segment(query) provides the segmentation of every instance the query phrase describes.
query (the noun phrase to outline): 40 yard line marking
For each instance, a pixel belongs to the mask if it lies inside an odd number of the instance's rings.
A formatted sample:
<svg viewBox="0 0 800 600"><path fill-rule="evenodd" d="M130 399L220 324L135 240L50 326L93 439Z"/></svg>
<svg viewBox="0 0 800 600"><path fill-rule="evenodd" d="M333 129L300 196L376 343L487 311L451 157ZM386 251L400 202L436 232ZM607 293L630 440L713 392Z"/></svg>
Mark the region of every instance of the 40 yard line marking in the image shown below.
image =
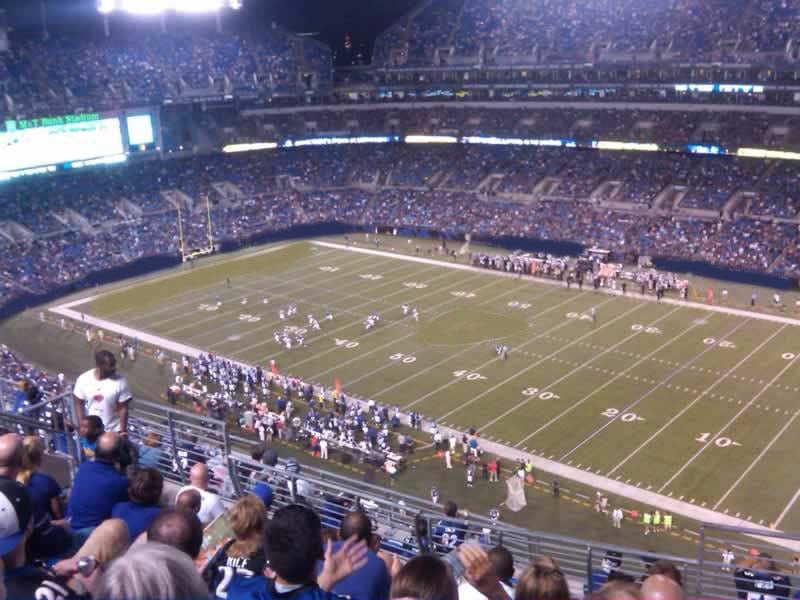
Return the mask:
<svg viewBox="0 0 800 600"><path fill-rule="evenodd" d="M547 360L595 333L628 316L645 305L640 303L604 324L580 336L568 344L560 348L546 357L532 364L474 397L470 400L458 407L440 416L439 418L446 418L457 412L473 404L490 393L516 379ZM472 370L479 371L500 359L496 358L480 366ZM535 341L540 336L536 336L519 347L525 347ZM597 306L603 306L615 298L610 298ZM447 385L451 385L459 380L456 380ZM507 411L504 415L514 411Z"/></svg>

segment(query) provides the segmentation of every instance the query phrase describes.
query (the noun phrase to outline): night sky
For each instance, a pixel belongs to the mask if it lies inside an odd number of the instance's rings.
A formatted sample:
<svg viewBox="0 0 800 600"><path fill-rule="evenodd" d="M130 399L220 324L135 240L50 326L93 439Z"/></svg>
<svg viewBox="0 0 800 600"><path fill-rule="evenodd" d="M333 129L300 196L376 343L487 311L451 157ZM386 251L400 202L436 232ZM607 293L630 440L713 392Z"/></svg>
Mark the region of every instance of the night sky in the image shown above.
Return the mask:
<svg viewBox="0 0 800 600"><path fill-rule="evenodd" d="M377 35L418 4L421 0L243 0L244 8L240 18L250 26L263 23L266 28L274 21L284 28L297 33L316 33L316 38L332 47L336 55L337 65L344 65L368 61L372 45ZM97 20L96 0L45 0L49 22L52 29L64 28L76 32L85 31L86 19ZM5 8L8 24L19 30L36 29L40 22L40 0L0 0L0 8ZM350 34L352 47L349 51L345 49L345 35Z"/></svg>

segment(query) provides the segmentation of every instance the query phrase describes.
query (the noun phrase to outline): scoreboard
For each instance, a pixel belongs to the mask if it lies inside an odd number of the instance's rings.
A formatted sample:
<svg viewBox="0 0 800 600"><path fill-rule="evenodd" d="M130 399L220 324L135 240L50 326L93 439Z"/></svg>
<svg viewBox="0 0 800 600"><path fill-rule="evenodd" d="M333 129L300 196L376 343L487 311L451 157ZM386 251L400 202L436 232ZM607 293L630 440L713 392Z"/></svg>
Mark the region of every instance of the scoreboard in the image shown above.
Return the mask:
<svg viewBox="0 0 800 600"><path fill-rule="evenodd" d="M109 114L91 113L6 121L0 135L0 181L22 176L53 172L62 169L73 169L98 164L107 164L125 161L129 153L156 149L156 130L151 112L139 113Z"/></svg>

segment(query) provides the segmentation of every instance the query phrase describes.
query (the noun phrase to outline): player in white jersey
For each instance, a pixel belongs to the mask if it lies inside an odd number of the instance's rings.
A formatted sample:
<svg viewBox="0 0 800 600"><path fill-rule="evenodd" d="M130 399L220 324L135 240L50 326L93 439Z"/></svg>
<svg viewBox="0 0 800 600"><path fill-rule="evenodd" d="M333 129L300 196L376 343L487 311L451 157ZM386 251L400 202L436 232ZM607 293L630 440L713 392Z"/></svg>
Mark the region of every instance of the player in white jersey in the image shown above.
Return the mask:
<svg viewBox="0 0 800 600"><path fill-rule="evenodd" d="M321 328L319 323L316 319L312 319L311 324L312 329L315 330L320 330Z"/></svg>
<svg viewBox="0 0 800 600"><path fill-rule="evenodd" d="M267 296L264 296L262 303L265 305L269 304L269 300Z"/></svg>
<svg viewBox="0 0 800 600"><path fill-rule="evenodd" d="M590 314L593 325L596 324L597 319L595 307L591 307L590 312Z"/></svg>
<svg viewBox="0 0 800 600"><path fill-rule="evenodd" d="M304 338L302 335L298 334L296 340L297 346L299 347L303 347L304 345Z"/></svg>
<svg viewBox="0 0 800 600"><path fill-rule="evenodd" d="M409 312L410 309L408 305L406 304L402 304L401 307L403 315L403 316L407 316Z"/></svg>
<svg viewBox="0 0 800 600"><path fill-rule="evenodd" d="M281 308L278 312L279 318L281 320L285 320L286 318L286 314L284 310L282 309Z"/></svg>
<svg viewBox="0 0 800 600"><path fill-rule="evenodd" d="M242 299L241 302L242 305L246 305L248 303L248 299L246 297Z"/></svg>
<svg viewBox="0 0 800 600"><path fill-rule="evenodd" d="M309 314L308 316L307 314L307 320L309 327L312 326L313 323L315 319L314 319L313 315Z"/></svg>
<svg viewBox="0 0 800 600"><path fill-rule="evenodd" d="M331 312L330 311L326 311L325 319L323 319L327 321L331 321L333 320L333 316Z"/></svg>
<svg viewBox="0 0 800 600"><path fill-rule="evenodd" d="M415 321L418 322L419 320L419 316L418 309L415 307L414 306L412 313L412 315Z"/></svg>
<svg viewBox="0 0 800 600"><path fill-rule="evenodd" d="M281 343L281 339L280 335L277 331L273 333L273 337L276 343Z"/></svg>

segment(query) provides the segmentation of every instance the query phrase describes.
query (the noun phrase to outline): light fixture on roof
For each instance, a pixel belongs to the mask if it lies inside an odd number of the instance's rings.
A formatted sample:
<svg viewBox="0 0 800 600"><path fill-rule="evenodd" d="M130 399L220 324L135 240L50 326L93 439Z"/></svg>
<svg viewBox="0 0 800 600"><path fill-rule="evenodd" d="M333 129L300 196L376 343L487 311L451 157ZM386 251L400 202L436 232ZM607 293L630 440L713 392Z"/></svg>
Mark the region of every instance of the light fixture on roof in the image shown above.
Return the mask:
<svg viewBox="0 0 800 600"><path fill-rule="evenodd" d="M114 12L124 12L137 15L156 15L171 11L182 13L190 13L197 14L212 13L227 9L238 10L242 8L242 0L98 0L97 6L100 13L107 14Z"/></svg>

